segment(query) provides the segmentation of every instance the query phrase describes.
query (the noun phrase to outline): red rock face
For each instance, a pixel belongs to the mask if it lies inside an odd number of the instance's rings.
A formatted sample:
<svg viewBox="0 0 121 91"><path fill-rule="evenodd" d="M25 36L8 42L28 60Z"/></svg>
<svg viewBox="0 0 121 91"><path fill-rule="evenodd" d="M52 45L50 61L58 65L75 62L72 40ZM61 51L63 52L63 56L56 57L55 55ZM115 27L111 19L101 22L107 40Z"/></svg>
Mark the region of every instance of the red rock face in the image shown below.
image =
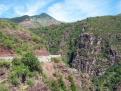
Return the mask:
<svg viewBox="0 0 121 91"><path fill-rule="evenodd" d="M15 56L15 53L11 50L7 48L1 47L0 48L0 57L13 56Z"/></svg>
<svg viewBox="0 0 121 91"><path fill-rule="evenodd" d="M39 49L41 50L36 50L35 53L36 56L48 56L49 54L49 52L45 49Z"/></svg>

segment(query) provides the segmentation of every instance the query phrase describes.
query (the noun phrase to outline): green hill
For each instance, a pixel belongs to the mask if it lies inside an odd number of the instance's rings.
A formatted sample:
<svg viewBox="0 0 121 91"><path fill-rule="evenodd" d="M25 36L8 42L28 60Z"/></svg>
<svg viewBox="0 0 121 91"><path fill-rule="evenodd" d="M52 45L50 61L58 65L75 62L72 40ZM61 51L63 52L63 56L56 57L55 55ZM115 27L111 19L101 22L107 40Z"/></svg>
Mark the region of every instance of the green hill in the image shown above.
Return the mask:
<svg viewBox="0 0 121 91"><path fill-rule="evenodd" d="M58 21L52 17L45 13L41 13L43 14L31 16L25 15L21 17L17 17L9 19L7 19L13 22L18 23L23 26L29 28L35 27L44 26L57 25L61 23L61 22Z"/></svg>
<svg viewBox="0 0 121 91"><path fill-rule="evenodd" d="M41 47L45 47L42 45L43 40L39 37L36 35L32 33L26 29L22 27L17 24L7 21L0 20L0 46L6 47L14 51L19 54L24 54L24 52L31 51L34 49Z"/></svg>

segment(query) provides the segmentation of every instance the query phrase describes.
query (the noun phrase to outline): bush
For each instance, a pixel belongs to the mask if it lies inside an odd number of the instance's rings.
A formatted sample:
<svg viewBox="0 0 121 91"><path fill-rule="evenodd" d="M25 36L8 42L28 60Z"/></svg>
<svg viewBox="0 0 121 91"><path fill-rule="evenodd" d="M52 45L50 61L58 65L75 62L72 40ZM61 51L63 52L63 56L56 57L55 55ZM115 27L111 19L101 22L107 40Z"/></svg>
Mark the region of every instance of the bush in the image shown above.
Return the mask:
<svg viewBox="0 0 121 91"><path fill-rule="evenodd" d="M33 86L34 84L33 80L29 79L27 82L27 83L29 86Z"/></svg>
<svg viewBox="0 0 121 91"><path fill-rule="evenodd" d="M114 65L108 69L106 70L105 74L101 76L96 78L93 80L95 84L95 86L98 88L96 89L102 90L100 89L106 88L110 90L110 91L114 91L114 89L117 85L118 84L121 82L121 64L117 64L115 65Z"/></svg>
<svg viewBox="0 0 121 91"><path fill-rule="evenodd" d="M60 63L61 59L59 58L51 58L51 61L55 63Z"/></svg>
<svg viewBox="0 0 121 91"><path fill-rule="evenodd" d="M20 82L18 78L14 75L12 75L10 79L10 83L11 81L12 85L17 86L21 83Z"/></svg>
<svg viewBox="0 0 121 91"><path fill-rule="evenodd" d="M51 91L60 91L60 89L58 83L55 81L54 80L50 81L50 85L49 83Z"/></svg>
<svg viewBox="0 0 121 91"><path fill-rule="evenodd" d="M69 76L68 78L71 83L71 91L77 91L77 88L75 84L72 76Z"/></svg>
<svg viewBox="0 0 121 91"><path fill-rule="evenodd" d="M67 89L64 81L62 77L61 76L58 82L60 86L58 87L60 87L62 91L67 91Z"/></svg>
<svg viewBox="0 0 121 91"><path fill-rule="evenodd" d="M29 71L28 67L21 63L18 64L17 62L13 62L11 75L10 78L12 84L16 86L20 83L20 82L25 83L26 79L30 72ZM14 61L15 61L15 60L14 59ZM17 61L17 60L16 59L16 61Z"/></svg>
<svg viewBox="0 0 121 91"><path fill-rule="evenodd" d="M51 80L48 82L47 83L49 86L51 90L52 91L68 91L64 81L61 75L59 78L60 79L55 80Z"/></svg>
<svg viewBox="0 0 121 91"><path fill-rule="evenodd" d="M21 82L24 83L25 82L27 77L29 73L29 71L28 67L27 67L22 64L18 66L15 66L13 71L14 71L16 76L19 78L21 78Z"/></svg>
<svg viewBox="0 0 121 91"><path fill-rule="evenodd" d="M0 60L0 67L3 67L10 68L10 62L8 62L4 60Z"/></svg>
<svg viewBox="0 0 121 91"><path fill-rule="evenodd" d="M13 64L15 66L16 64L16 66L21 64L21 60L17 58L14 58L12 62L12 66Z"/></svg>
<svg viewBox="0 0 121 91"><path fill-rule="evenodd" d="M39 70L40 72L40 65L38 59L31 53L27 53L27 55L26 53L22 59L19 59L15 58L12 62L12 70L10 78L10 82L14 85L16 86L20 83L25 83L26 82L28 77L30 77L30 78L34 76L38 73ZM31 81L29 79L27 83L30 85L31 85L34 83Z"/></svg>
<svg viewBox="0 0 121 91"><path fill-rule="evenodd" d="M4 85L0 84L0 91L9 91L7 87Z"/></svg>
<svg viewBox="0 0 121 91"><path fill-rule="evenodd" d="M40 72L40 63L36 56L35 57L32 53L28 53L26 54L25 54L23 58L21 60L23 64L29 68L29 70L33 72L33 71L37 71Z"/></svg>

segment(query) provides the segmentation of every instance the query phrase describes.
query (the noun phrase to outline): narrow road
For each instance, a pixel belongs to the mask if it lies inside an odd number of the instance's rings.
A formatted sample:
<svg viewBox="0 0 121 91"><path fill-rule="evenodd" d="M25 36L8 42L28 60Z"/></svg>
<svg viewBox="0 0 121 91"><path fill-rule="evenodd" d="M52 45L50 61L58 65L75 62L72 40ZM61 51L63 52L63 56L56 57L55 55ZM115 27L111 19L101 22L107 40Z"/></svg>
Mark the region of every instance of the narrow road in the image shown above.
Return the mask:
<svg viewBox="0 0 121 91"><path fill-rule="evenodd" d="M51 60L51 58L60 58L62 56L60 55L50 55L46 56L37 56L38 60L41 62L50 62ZM7 61L11 61L15 58L11 56L7 56L9 57L0 57L0 60Z"/></svg>

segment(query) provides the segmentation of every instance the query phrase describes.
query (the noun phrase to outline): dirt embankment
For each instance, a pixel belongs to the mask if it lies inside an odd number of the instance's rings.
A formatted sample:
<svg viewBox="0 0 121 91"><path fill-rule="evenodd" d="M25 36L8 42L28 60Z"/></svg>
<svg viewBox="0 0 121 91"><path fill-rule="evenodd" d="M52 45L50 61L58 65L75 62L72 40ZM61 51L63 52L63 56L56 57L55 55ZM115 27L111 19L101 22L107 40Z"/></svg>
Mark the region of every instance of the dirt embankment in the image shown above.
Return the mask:
<svg viewBox="0 0 121 91"><path fill-rule="evenodd" d="M8 48L4 47L1 47L0 45L0 57L4 57L15 56L15 52L12 50Z"/></svg>

